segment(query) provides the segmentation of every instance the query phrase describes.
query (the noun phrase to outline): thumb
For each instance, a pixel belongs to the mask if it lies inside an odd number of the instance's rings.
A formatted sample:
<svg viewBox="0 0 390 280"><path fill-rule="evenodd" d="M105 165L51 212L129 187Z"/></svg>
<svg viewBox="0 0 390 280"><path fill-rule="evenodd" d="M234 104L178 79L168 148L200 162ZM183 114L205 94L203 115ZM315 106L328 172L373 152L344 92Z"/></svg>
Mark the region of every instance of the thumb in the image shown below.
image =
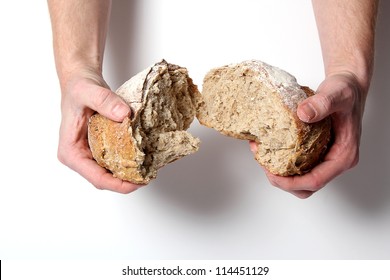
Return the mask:
<svg viewBox="0 0 390 280"><path fill-rule="evenodd" d="M129 115L131 111L129 107L122 98L107 88L96 85L89 85L89 86L84 93L84 104L88 107L106 117L112 120L117 121L122 121L125 117Z"/></svg>
<svg viewBox="0 0 390 280"><path fill-rule="evenodd" d="M329 115L329 105L326 104L325 98L321 97L318 96L320 95L316 95L308 98L303 101L298 105L297 112L298 117L303 121L309 123L315 122L319 121Z"/></svg>
<svg viewBox="0 0 390 280"><path fill-rule="evenodd" d="M349 110L353 107L356 93L353 87L341 79L335 79L339 77L335 77L326 80L319 86L317 93L301 102L298 107L297 114L302 121L310 123L319 121L332 114L339 111L345 111Z"/></svg>

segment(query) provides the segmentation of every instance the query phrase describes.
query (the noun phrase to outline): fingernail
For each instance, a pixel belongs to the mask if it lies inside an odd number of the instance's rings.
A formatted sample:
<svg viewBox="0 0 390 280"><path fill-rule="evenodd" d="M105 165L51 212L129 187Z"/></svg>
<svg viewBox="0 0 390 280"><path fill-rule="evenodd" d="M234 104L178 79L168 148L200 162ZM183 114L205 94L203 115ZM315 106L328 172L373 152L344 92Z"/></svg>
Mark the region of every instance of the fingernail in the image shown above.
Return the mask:
<svg viewBox="0 0 390 280"><path fill-rule="evenodd" d="M298 111L298 115L301 120L307 122L311 120L316 116L316 112L315 108L310 104L312 103L306 103L300 106L300 110Z"/></svg>
<svg viewBox="0 0 390 280"><path fill-rule="evenodd" d="M125 105L120 103L114 107L112 112L114 116L118 118L118 119L122 119L128 115L130 111L129 112L129 108Z"/></svg>
<svg viewBox="0 0 390 280"><path fill-rule="evenodd" d="M250 141L249 143L251 152L256 153L257 151L257 145L254 141Z"/></svg>

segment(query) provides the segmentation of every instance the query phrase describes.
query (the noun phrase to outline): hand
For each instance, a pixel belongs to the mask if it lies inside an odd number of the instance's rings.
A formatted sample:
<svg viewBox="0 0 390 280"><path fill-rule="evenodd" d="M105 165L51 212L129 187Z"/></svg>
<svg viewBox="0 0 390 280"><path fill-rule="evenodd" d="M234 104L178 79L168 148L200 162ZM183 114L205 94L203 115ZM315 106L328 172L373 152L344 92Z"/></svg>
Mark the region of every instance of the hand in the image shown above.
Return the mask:
<svg viewBox="0 0 390 280"><path fill-rule="evenodd" d="M77 73L72 73L65 84L62 84L62 100L61 104L62 114L62 120L60 130L58 152L58 159L64 164L80 174L84 177L98 189L104 189L122 193L129 193L139 188L140 186L113 177L111 173L105 169L99 166L93 158L88 144L87 135L87 126L90 116L96 111L105 116L115 121L122 121L126 116L130 114L130 109L122 99L108 89L108 87L101 76L90 71L80 71Z"/></svg>
<svg viewBox="0 0 390 280"><path fill-rule="evenodd" d="M359 149L362 121L366 94L361 88L355 75L349 72L342 72L329 75L321 84L318 89L316 95L308 98L299 104L297 112L299 118L303 121L308 123L317 122L329 115L331 116L334 135L334 142L325 156L323 161L309 172L301 176L297 176L283 177L274 175L266 171L266 174L271 184L295 195L300 198L307 198L320 189L337 176L349 169L354 167L358 163L359 155ZM255 143L251 143L251 148L255 153L256 147Z"/></svg>

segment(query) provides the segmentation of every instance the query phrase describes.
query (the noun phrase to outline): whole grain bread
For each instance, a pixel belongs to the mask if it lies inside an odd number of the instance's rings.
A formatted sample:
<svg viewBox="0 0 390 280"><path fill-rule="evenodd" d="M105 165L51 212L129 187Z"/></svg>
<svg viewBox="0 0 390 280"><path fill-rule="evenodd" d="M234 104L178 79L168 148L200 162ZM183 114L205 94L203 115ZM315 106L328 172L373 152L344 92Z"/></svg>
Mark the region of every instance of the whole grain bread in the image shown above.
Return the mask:
<svg viewBox="0 0 390 280"><path fill-rule="evenodd" d="M198 108L197 117L201 124L213 128L226 135L241 139L252 140L256 142L258 147L255 157L257 161L269 171L274 174L282 176L287 176L305 173L315 166L321 159L327 148L331 135L331 125L330 118L311 124L301 122L296 113L298 104L315 93L307 87L300 86L292 75L278 68L257 60L251 60L240 63L228 65L210 70L204 78L202 93L203 100Z"/></svg>
<svg viewBox="0 0 390 280"><path fill-rule="evenodd" d="M186 131L194 119L200 96L197 86L193 84L192 80L188 75L187 69L176 65L170 64L164 60L141 72L123 84L116 92L131 107L132 115L124 119L122 123L115 122L99 114L95 114L90 118L88 128L88 141L94 159L103 167L111 171L115 177L138 184L146 184L157 176L157 170L167 164L182 157L198 151L200 141Z"/></svg>

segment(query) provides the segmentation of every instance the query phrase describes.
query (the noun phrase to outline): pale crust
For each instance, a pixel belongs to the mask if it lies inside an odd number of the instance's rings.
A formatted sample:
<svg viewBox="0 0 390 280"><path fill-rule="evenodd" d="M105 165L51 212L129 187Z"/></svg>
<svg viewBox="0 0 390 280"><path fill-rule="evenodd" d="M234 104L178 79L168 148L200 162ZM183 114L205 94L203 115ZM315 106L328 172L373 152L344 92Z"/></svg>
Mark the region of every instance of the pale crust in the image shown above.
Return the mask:
<svg viewBox="0 0 390 280"><path fill-rule="evenodd" d="M267 88L268 91L273 92L277 95L284 105L279 109L288 113L296 128L296 138L295 147L290 154L286 157L275 159L284 162L283 167L276 168L261 155L259 149L255 156L256 160L270 172L276 175L283 176L300 175L309 171L320 162L327 149L331 136L331 122L329 117L319 122L311 124L302 122L295 113L299 103L315 93L307 87L301 86L296 82L295 77L280 69L259 61L246 61L241 63L228 65L210 70L208 74L205 76L202 95L204 96L208 94L209 83L213 83L215 78L218 80L222 79L223 72L227 69L231 68L235 69L240 68L244 73L248 69L257 74L255 81ZM259 148L262 142L256 135L250 134L243 134L239 131L235 131L221 125L216 119L215 115L209 115L208 108L209 104L201 104L197 114L197 118L202 125L215 129L225 135L244 140L251 140L257 142ZM278 75L282 76L279 79Z"/></svg>
<svg viewBox="0 0 390 280"><path fill-rule="evenodd" d="M255 159L272 173L276 175L283 176L301 175L309 171L321 161L328 148L328 144L331 138L331 121L329 117L319 122L309 124L301 121L298 117L295 111L291 111L291 114L295 120L295 123L298 129L297 136L298 136L297 145L294 153L292 153L290 158L286 158L286 168L283 170L274 169L262 160L258 153L255 155ZM314 91L309 88L301 85L301 89L307 94L307 97L314 95ZM289 109L288 106L285 107Z"/></svg>

